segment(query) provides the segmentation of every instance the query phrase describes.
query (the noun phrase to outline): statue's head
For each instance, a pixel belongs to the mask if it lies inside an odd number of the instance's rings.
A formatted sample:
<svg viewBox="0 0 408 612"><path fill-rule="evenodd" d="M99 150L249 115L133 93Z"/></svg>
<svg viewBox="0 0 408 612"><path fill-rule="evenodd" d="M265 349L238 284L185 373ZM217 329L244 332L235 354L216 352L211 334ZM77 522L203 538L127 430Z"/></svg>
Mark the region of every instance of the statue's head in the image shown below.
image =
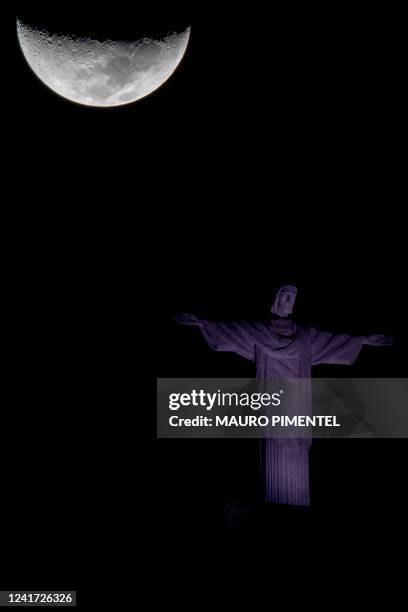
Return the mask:
<svg viewBox="0 0 408 612"><path fill-rule="evenodd" d="M273 305L271 310L273 314L277 315L278 317L285 318L289 317L292 313L294 308L295 303L297 294L297 288L291 285L287 285L280 288L277 294Z"/></svg>

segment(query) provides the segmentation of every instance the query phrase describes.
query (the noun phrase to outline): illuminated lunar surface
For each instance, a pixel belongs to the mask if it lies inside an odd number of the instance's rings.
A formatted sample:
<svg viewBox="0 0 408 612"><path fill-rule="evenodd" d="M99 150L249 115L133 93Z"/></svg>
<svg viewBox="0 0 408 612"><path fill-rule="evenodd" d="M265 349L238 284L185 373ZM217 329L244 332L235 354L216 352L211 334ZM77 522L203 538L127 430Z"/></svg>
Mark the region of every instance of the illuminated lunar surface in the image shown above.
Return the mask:
<svg viewBox="0 0 408 612"><path fill-rule="evenodd" d="M190 38L190 27L183 32L169 34L162 39L143 38L134 42L107 40L103 41L51 33L38 28L33 28L18 20L17 28L20 45L26 59L34 73L52 90L71 101L84 105L100 107L112 107L132 103L150 94L160 87L174 73L185 53Z"/></svg>

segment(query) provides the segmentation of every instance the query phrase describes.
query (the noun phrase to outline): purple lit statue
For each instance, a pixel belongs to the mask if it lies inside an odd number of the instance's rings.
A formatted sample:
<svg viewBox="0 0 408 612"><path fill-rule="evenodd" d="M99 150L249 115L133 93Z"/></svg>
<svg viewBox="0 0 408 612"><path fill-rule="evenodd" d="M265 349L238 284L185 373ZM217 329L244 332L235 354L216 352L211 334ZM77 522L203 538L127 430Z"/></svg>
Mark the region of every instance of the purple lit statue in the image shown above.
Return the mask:
<svg viewBox="0 0 408 612"><path fill-rule="evenodd" d="M183 324L199 326L206 341L213 350L234 352L256 363L256 378L300 378L307 379L311 378L311 367L320 364L331 364L352 365L357 358L363 345L378 346L392 345L393 341L391 337L381 335L365 336L354 336L328 333L315 328L297 325L291 317L294 307L298 289L293 286L283 286L278 292L272 308L272 318L262 321L215 321L202 319L190 314L183 314L176 317L177 321ZM266 439L264 443L265 499L269 502L302 506L310 506L309 469L309 451L311 444L311 439L282 439Z"/></svg>

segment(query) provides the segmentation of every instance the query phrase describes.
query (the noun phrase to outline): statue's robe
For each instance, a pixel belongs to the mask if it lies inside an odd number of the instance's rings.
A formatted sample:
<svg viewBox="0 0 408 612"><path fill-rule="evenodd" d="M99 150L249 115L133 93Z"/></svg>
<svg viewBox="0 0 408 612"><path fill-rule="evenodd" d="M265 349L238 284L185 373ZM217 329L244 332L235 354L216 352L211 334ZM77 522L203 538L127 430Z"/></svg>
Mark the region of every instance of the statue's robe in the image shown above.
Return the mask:
<svg viewBox="0 0 408 612"><path fill-rule="evenodd" d="M261 379L294 378L310 379L312 366L320 364L332 364L351 365L359 355L365 337L328 333L312 327L300 326L291 320L281 319L273 319L262 321L216 321L200 319L200 328L207 343L213 350L234 352L243 357L254 362L256 367L256 378ZM265 486L265 499L269 502L302 506L310 506L309 465L309 452L312 441L307 438L299 439L281 438L264 440L263 449L263 463ZM311 404L307 398L300 407L296 407L292 413L310 414Z"/></svg>

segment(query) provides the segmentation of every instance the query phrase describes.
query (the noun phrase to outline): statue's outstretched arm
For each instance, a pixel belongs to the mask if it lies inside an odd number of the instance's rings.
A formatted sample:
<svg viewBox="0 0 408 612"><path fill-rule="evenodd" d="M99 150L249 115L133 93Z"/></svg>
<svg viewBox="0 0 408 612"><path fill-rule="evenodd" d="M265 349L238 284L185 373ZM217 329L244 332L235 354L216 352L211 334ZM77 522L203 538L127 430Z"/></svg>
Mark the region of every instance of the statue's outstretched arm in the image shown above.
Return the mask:
<svg viewBox="0 0 408 612"><path fill-rule="evenodd" d="M255 344L254 329L251 323L236 320L228 321L222 321L202 319L193 314L183 313L175 317L176 321L182 324L192 326L198 326L210 348L216 351L221 351L234 352L243 357L253 361L255 358Z"/></svg>
<svg viewBox="0 0 408 612"><path fill-rule="evenodd" d="M384 335L371 335L366 337L366 338L363 342L363 344L376 347L387 346L394 344L394 338L390 336Z"/></svg>
<svg viewBox="0 0 408 612"><path fill-rule="evenodd" d="M186 325L195 326L202 326L202 321L196 316L192 314L188 313L183 313L175 316L175 320L179 323Z"/></svg>
<svg viewBox="0 0 408 612"><path fill-rule="evenodd" d="M352 365L357 358L363 345L376 346L376 347L392 345L394 341L392 337L383 335L357 336L352 336L345 334L333 334L313 328L312 331L312 339L311 348L313 365L326 364Z"/></svg>

